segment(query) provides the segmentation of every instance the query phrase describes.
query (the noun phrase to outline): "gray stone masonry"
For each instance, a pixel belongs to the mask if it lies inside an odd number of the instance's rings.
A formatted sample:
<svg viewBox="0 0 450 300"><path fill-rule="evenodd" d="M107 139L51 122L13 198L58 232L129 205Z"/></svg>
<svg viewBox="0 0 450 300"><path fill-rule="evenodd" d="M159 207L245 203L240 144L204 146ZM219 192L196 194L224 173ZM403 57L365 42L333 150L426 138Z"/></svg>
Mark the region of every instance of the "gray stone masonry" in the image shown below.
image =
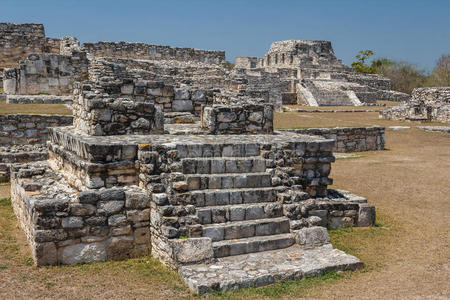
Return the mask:
<svg viewBox="0 0 450 300"><path fill-rule="evenodd" d="M149 221L150 217L149 199L146 193L135 187L89 190L80 193L68 185L63 176L50 170L44 162L25 165L17 165L12 168L12 188L11 198L14 210L26 235L32 251L32 256L36 265L74 264L123 259L133 257L149 255L151 250Z"/></svg>
<svg viewBox="0 0 450 300"><path fill-rule="evenodd" d="M269 104L246 104L239 106L221 106L217 105L206 107L203 110L201 122L201 127L206 130L209 134L241 134L245 133L256 134L268 134L273 132L273 105Z"/></svg>
<svg viewBox="0 0 450 300"><path fill-rule="evenodd" d="M321 136L325 138L335 140L335 144L333 150L335 152L359 152L364 151L385 150L385 127L373 126L371 127L353 127L331 128L317 128L299 129L289 130L301 134Z"/></svg>
<svg viewBox="0 0 450 300"><path fill-rule="evenodd" d="M7 104L64 104L71 105L72 103L72 96L66 96L44 95L7 95L6 99L5 99Z"/></svg>
<svg viewBox="0 0 450 300"><path fill-rule="evenodd" d="M0 182L5 182L9 181L10 175L10 169L11 165L20 163L24 163L36 161L40 161L48 159L48 152L45 145L37 144L35 145L22 145L8 146L6 147L0 146Z"/></svg>
<svg viewBox="0 0 450 300"><path fill-rule="evenodd" d="M35 144L44 144L48 139L48 133L50 127L64 126L71 125L73 121L73 116L57 115L41 115L19 114L0 115L0 146Z"/></svg>

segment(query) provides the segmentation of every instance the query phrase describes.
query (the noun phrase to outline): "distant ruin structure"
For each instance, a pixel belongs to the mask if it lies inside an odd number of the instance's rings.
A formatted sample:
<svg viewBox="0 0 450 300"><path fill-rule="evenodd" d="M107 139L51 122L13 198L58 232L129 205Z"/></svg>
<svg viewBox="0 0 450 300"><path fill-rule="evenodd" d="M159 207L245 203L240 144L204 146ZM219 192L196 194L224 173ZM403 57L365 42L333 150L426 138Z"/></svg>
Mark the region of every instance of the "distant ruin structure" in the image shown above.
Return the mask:
<svg viewBox="0 0 450 300"><path fill-rule="evenodd" d="M340 60L335 57L331 42L327 41L288 40L273 43L264 58L248 57L236 57L236 68L240 68L254 72L262 71L277 74L282 82L282 104L294 104L314 106L338 105L373 105L379 99L399 101L408 99L409 95L391 90L390 80L379 75L355 73L352 68L344 65Z"/></svg>
<svg viewBox="0 0 450 300"><path fill-rule="evenodd" d="M401 103L400 105L389 108L380 112L380 117L397 120L418 121L450 122L450 87L431 87L427 88L415 88L412 93L411 101Z"/></svg>

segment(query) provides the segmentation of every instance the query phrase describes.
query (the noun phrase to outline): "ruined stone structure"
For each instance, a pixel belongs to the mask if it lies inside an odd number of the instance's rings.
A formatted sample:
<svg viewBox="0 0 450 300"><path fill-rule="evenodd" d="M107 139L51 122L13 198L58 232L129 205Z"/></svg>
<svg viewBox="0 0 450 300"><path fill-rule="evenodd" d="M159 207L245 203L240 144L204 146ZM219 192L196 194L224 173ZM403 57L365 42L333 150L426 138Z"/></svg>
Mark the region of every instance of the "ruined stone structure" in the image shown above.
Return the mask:
<svg viewBox="0 0 450 300"><path fill-rule="evenodd" d="M411 101L407 102L403 102L398 106L387 109L380 112L380 117L398 120L423 121L450 122L450 87L435 87L431 88L415 88L412 93Z"/></svg>
<svg viewBox="0 0 450 300"><path fill-rule="evenodd" d="M408 95L391 90L390 80L377 75L371 75L357 74L335 57L330 41L287 40L273 43L264 58L248 57L237 57L236 62L236 68L245 70L249 72L256 72L262 70L279 75L281 81L287 83L281 85L283 104L297 104L314 106L329 105L355 105L372 104L379 99L399 101L409 99Z"/></svg>
<svg viewBox="0 0 450 300"><path fill-rule="evenodd" d="M11 198L14 210L27 237L35 264L46 265L87 263L151 255L179 272L190 288L199 293L266 285L274 282L321 274L326 271L354 270L364 266L359 259L333 248L326 229L354 226L372 226L375 221L375 208L364 199L348 192L329 189L331 165L334 161L333 150L337 147L350 152L352 137L358 146L384 147L384 131L375 129L373 136L364 136L363 130L348 130L346 136L338 131L320 132L322 136L301 134L294 131L276 131L273 127L274 110L281 105L283 91L294 84L288 79L295 71L272 72L270 68L257 70L240 68L230 71L224 67L224 52L131 43L87 43L80 46L75 38L62 38L60 42L60 54L29 54L17 69L4 69L5 83L11 91L15 79L15 91L37 91L33 84L38 81L52 93L64 95L71 93L73 98L73 125L49 128L48 160L23 164L11 163ZM32 121L1 129L12 131L33 129ZM319 56L312 60L335 67L340 62ZM286 56L266 58L270 62L275 59L276 64L289 62L291 58ZM310 59L301 56L292 59L293 63L307 63ZM50 76L58 79L58 85L50 85ZM52 40L53 50L57 40Z"/></svg>

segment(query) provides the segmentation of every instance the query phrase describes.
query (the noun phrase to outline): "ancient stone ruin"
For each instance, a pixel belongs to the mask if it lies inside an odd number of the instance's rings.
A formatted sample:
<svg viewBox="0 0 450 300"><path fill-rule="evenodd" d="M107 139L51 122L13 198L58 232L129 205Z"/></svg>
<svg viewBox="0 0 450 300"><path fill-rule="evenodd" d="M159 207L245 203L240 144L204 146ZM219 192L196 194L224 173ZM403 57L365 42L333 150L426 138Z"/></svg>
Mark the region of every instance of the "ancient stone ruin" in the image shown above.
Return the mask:
<svg viewBox="0 0 450 300"><path fill-rule="evenodd" d="M392 107L381 112L379 117L390 119L401 120L420 121L450 122L450 87L435 87L431 88L415 88L412 93L411 101L407 102L402 102L400 105Z"/></svg>
<svg viewBox="0 0 450 300"><path fill-rule="evenodd" d="M348 86L355 84L354 75L335 58L329 43L321 41L319 51L316 42L301 43L289 41L281 49L273 46L258 71L251 62L249 68L225 69L223 51L189 49L133 43L87 43L80 45L74 37L60 40L60 52L55 54L23 52L18 68L4 68L4 87L9 95L36 94L45 91L53 95L70 97L73 110L72 122L48 129L48 160L24 164L11 164L12 204L21 226L26 234L36 265L79 264L151 255L168 266L177 270L191 289L199 293L270 284L274 282L318 275L331 270L353 270L364 266L360 260L332 247L326 228L332 229L353 226L372 226L375 221L375 209L363 198L346 191L329 189L333 150L384 149L384 128L374 128L366 132L363 128L307 132L273 129L274 111L280 106L289 86L293 89L318 86L318 82ZM326 65L328 74L346 74L346 81L319 80L319 75L304 82L297 75L314 70L319 74ZM35 120L28 125L11 124L8 132L33 129L42 121ZM370 88L367 93L388 92L386 80L376 77L372 82L384 82L383 88ZM283 51L293 48L303 51L301 45L312 45L311 55ZM23 26L9 23L0 28L14 28Z"/></svg>
<svg viewBox="0 0 450 300"><path fill-rule="evenodd" d="M341 105L374 105L379 99L398 101L407 100L409 95L391 90L390 80L379 75L371 74L367 75L356 73L351 68L344 65L340 60L335 57L330 41L287 40L273 43L264 58L248 57L237 57L236 62L236 69L245 74L257 73L261 76L266 73L276 76L281 84L282 104L299 104L312 106Z"/></svg>

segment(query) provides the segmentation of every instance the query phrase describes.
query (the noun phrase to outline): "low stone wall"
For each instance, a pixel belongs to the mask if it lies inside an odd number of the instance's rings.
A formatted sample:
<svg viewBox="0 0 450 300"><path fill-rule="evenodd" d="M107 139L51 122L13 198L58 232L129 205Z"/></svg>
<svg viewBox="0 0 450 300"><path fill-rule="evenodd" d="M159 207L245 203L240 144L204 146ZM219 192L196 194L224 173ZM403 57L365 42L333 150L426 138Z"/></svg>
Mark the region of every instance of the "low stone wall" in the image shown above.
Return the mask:
<svg viewBox="0 0 450 300"><path fill-rule="evenodd" d="M55 95L71 95L75 81L82 81L88 79L88 61L85 52L73 52L71 56L56 54L30 54L27 59L20 61L17 69L4 69L4 91L8 94L33 95L44 93Z"/></svg>
<svg viewBox="0 0 450 300"><path fill-rule="evenodd" d="M425 104L444 103L450 104L450 87L428 87L426 88L416 88L412 91L411 100L412 102L417 101L423 101Z"/></svg>
<svg viewBox="0 0 450 300"><path fill-rule="evenodd" d="M10 177L10 167L14 164L34 162L35 161L40 161L48 159L48 153L47 149L45 145L35 144L37 145L24 145L4 146L0 146L0 182L8 182Z"/></svg>
<svg viewBox="0 0 450 300"><path fill-rule="evenodd" d="M68 185L62 177L50 171L43 162L13 167L11 197L13 208L26 235L32 251L32 256L36 265L74 264L95 262L109 260L118 260L133 257L149 255L151 250L150 245L150 233L149 222L150 218L149 199L147 194L136 188L118 188L95 191L90 190L79 193Z"/></svg>
<svg viewBox="0 0 450 300"><path fill-rule="evenodd" d="M273 132L273 104L244 104L240 106L223 106L217 105L206 107L203 110L201 122L201 127L211 134L241 134L245 133L258 134L267 134Z"/></svg>
<svg viewBox="0 0 450 300"><path fill-rule="evenodd" d="M55 127L72 125L73 121L73 117L64 115L41 115L19 114L10 114L8 115L0 115L0 146L31 144L44 144L48 139L48 127Z"/></svg>
<svg viewBox="0 0 450 300"><path fill-rule="evenodd" d="M45 95L7 95L6 100L7 104L72 104L72 96L65 96Z"/></svg>
<svg viewBox="0 0 450 300"><path fill-rule="evenodd" d="M334 139L336 142L333 151L338 152L355 152L379 150L385 150L385 127L374 126L372 127L356 127L334 128L318 128L300 129L290 130L300 134L321 136L328 139Z"/></svg>
<svg viewBox="0 0 450 300"><path fill-rule="evenodd" d="M99 42L95 43L84 43L81 49L97 57L113 57L130 58L148 60L169 60L192 61L202 62L214 64L222 64L225 60L225 52L216 50L202 50L190 48L184 48L156 45L140 43L116 42Z"/></svg>

